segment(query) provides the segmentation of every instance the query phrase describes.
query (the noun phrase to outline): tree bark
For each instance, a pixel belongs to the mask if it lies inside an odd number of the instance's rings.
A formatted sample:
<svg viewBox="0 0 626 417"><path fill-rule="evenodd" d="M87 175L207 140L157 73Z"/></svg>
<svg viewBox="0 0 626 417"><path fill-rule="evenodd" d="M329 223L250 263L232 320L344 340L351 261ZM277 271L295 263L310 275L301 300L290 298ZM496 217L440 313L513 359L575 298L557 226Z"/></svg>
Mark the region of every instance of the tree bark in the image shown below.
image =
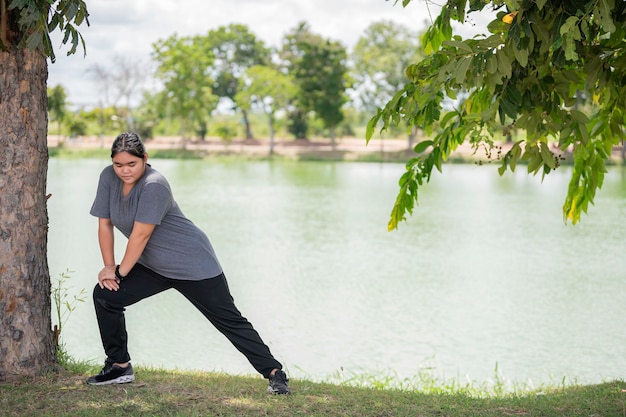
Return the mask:
<svg viewBox="0 0 626 417"><path fill-rule="evenodd" d="M244 121L245 129L246 133L245 134L246 140L250 140L254 139L251 128L250 122L248 116L248 112L245 110L241 110L243 119Z"/></svg>
<svg viewBox="0 0 626 417"><path fill-rule="evenodd" d="M47 133L47 59L39 52L9 44L7 51L0 50L0 379L4 380L19 376L35 376L47 371L55 364L55 349L51 327L51 288L47 257L47 238L48 224L46 186L48 162Z"/></svg>

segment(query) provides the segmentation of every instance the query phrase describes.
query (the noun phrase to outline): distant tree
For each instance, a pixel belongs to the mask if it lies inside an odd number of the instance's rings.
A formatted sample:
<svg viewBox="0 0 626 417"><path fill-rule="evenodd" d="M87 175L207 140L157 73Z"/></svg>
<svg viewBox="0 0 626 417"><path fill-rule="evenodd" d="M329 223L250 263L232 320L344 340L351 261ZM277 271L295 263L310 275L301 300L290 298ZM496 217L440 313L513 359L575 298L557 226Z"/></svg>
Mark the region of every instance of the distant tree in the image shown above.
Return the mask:
<svg viewBox="0 0 626 417"><path fill-rule="evenodd" d="M67 114L67 93L64 87L60 84L53 87L47 87L47 101L48 111L52 119L57 122L57 134L60 141L61 135L61 125Z"/></svg>
<svg viewBox="0 0 626 417"><path fill-rule="evenodd" d="M299 89L297 102L299 109L306 112L313 111L321 119L328 130L333 148L336 146L335 139L336 128L343 119L342 107L347 101L346 92L349 82L347 70L347 53L345 47L338 42L325 39L318 35L311 33L308 23L302 22L284 38L281 56L289 63L288 70L293 77Z"/></svg>
<svg viewBox="0 0 626 417"><path fill-rule="evenodd" d="M267 116L268 120L270 135L270 154L272 154L274 149L275 123L275 115L278 110L282 109L286 110L294 98L297 91L296 87L291 78L287 75L270 66L262 66L258 65L250 68L244 77L246 81L244 87L235 97L239 103L250 103L246 105L252 106L254 104L260 107Z"/></svg>
<svg viewBox="0 0 626 417"><path fill-rule="evenodd" d="M68 125L71 137L74 138L81 136L87 135L87 122L85 118L84 118L82 114L78 113L79 114L71 114L71 117L69 118Z"/></svg>
<svg viewBox="0 0 626 417"><path fill-rule="evenodd" d="M406 74L407 67L423 58L423 54L421 53L418 33L401 24L385 20L371 23L356 43L351 53L352 72L357 88L359 102L363 109L370 112L376 112L377 108L384 106L409 80Z"/></svg>
<svg viewBox="0 0 626 417"><path fill-rule="evenodd" d="M43 0L0 1L0 247L0 375L0 381L19 376L36 376L50 370L55 363L55 348L51 324L51 286L47 257L47 236L48 224L46 186L48 162L47 133L47 58L54 62L55 56L48 33L57 30L64 34L63 43L71 42L70 54L75 52L82 39L76 28L87 20L88 13L84 2L80 0L66 0L62 2Z"/></svg>
<svg viewBox="0 0 626 417"><path fill-rule="evenodd" d="M256 38L254 34L250 32L247 26L240 24L231 24L227 26L222 26L215 30L211 30L206 37L207 47L211 50L214 57L212 65L212 75L214 79L213 92L218 97L230 99L234 105L234 108L241 110L246 132L246 139L252 139L253 137L247 110L250 104L237 101L237 94L243 86L242 78L246 70L252 66L268 64L270 59L270 50L266 48L263 41Z"/></svg>
<svg viewBox="0 0 626 417"><path fill-rule="evenodd" d="M105 65L98 63L92 65L89 69L99 87L99 91L101 96L100 101L106 107L110 107L119 108L121 101L125 107L127 130L134 130L136 126L134 124L132 107L135 96L139 94L148 76L148 71L145 64L138 60L118 55L116 55L112 58L111 65Z"/></svg>
<svg viewBox="0 0 626 417"><path fill-rule="evenodd" d="M166 108L159 104L164 101L161 97L165 92L149 93L151 92L144 92L142 99L139 104L134 110L134 117L136 118L137 130L141 137L146 138L154 138L154 130L161 120L167 119Z"/></svg>
<svg viewBox="0 0 626 417"><path fill-rule="evenodd" d="M306 140L307 138L309 126L308 112L303 111L300 107L295 107L287 113L288 123L287 130L297 139Z"/></svg>
<svg viewBox="0 0 626 417"><path fill-rule="evenodd" d="M366 112L374 113L392 98L399 89L410 81L405 72L407 67L423 58L423 53L420 46L418 33L398 23L382 20L371 24L357 41L351 53L352 73L355 80L356 90L360 105ZM412 148L416 129L411 129L408 136L409 142L409 148Z"/></svg>
<svg viewBox="0 0 626 417"><path fill-rule="evenodd" d="M154 45L153 58L157 64L156 75L164 83L164 94L160 96L162 100L160 104L172 116L179 118L183 143L185 147L187 132L193 130L193 125L200 123L208 118L217 105L218 97L212 93L213 80L209 72L214 58L211 50L207 49L206 44L200 37L184 37L180 38L175 34L166 39L157 41Z"/></svg>
<svg viewBox="0 0 626 417"><path fill-rule="evenodd" d="M415 146L415 158L408 160L406 173L400 178L400 190L392 211L389 229L393 229L412 212L420 186L429 181L433 168L441 171L443 163L458 146L467 142L475 148L493 148L495 137L506 136L513 128L525 132L525 138L515 143L500 160L500 175L508 169L514 170L519 162L526 162L529 173L547 175L559 166L559 155L554 153L548 142L554 141L560 152L573 151L574 166L563 208L564 219L576 223L594 200L597 189L603 185L605 162L610 156L613 146L623 140L626 115L626 2L611 0L585 0L565 2L560 0L510 1L448 0L424 35L423 44L427 58L406 68L410 81L369 122L367 134L369 140L380 122L384 130L402 121L422 128L434 137ZM468 39L453 35L451 21L465 22L466 14L493 8L495 18L487 27L489 34ZM593 104L595 109L591 115L580 110L581 98ZM446 108L443 103L457 102L453 108ZM404 7L412 0L402 0Z"/></svg>

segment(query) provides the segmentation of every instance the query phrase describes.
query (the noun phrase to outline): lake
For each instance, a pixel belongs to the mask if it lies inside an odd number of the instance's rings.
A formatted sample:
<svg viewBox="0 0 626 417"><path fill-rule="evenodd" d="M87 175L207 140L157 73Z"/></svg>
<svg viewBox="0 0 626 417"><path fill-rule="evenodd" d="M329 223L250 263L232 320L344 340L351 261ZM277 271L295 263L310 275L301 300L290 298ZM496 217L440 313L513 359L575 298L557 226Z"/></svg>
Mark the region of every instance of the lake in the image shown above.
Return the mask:
<svg viewBox="0 0 626 417"><path fill-rule="evenodd" d="M291 376L320 380L335 380L354 375L392 375L399 380L427 371L440 379L492 380L496 367L504 378L515 383L596 383L608 379L624 379L626 368L626 292L624 244L626 207L626 170L612 166L596 202L578 225L564 224L561 210L571 170L565 166L544 179L527 175L524 167L500 178L495 166L449 165L420 191L420 204L396 232L387 232L386 227L403 164L267 161L150 160L152 166L167 176L182 211L208 234L218 254L239 310L250 320ZM67 285L72 295L85 287L89 299L79 304L66 323L61 338L72 357L101 363L104 359L90 293L102 264L96 237L97 220L89 215L100 171L109 160L51 158L49 168L49 262L52 279L67 269L73 271ZM245 359L179 294L170 290L126 309L130 351L134 364L246 374L255 373ZM117 235L118 262L124 250L124 239Z"/></svg>

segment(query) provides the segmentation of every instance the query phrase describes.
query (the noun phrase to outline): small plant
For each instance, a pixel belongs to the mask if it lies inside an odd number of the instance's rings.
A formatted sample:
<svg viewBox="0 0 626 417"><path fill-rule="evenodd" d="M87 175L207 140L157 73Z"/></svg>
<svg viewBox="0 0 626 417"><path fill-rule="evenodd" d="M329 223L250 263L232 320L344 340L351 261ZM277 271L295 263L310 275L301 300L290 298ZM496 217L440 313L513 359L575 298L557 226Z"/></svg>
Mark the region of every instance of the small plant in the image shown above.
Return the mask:
<svg viewBox="0 0 626 417"><path fill-rule="evenodd" d="M78 294L70 295L70 287L66 283L71 277L70 273L75 272L68 269L65 272L59 273L57 279L53 283L51 290L51 297L54 304L56 316L56 323L53 328L53 333L57 355L57 358L61 364L68 355L60 341L60 335L64 324L68 321L71 314L76 308L78 304L85 301L86 297L86 292L83 287Z"/></svg>
<svg viewBox="0 0 626 417"><path fill-rule="evenodd" d="M221 140L227 144L230 144L235 136L237 135L237 127L231 123L226 122L218 124L215 128L215 133L221 138Z"/></svg>

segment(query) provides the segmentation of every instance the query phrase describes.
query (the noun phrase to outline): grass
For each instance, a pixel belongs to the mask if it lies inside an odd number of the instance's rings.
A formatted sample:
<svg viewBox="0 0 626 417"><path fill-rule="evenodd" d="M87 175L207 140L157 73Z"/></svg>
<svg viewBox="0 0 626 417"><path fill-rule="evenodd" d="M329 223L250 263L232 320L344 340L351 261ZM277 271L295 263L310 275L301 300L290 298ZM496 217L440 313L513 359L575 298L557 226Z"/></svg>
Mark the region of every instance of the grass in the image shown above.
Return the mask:
<svg viewBox="0 0 626 417"><path fill-rule="evenodd" d="M57 157L69 159L90 158L110 158L111 149L97 148L82 148L60 147L48 147L48 153L50 157Z"/></svg>
<svg viewBox="0 0 626 417"><path fill-rule="evenodd" d="M256 376L238 376L216 373L171 371L158 369L136 368L137 379L134 383L115 386L92 387L84 383L86 376L98 371L98 367L82 364L66 364L66 368L43 377L0 383L0 413L3 417L26 416L48 417L77 416L85 417L146 416L273 416L277 417L298 416L378 416L447 416L451 417L472 416L555 416L581 417L585 416L626 417L626 382L616 381L595 385L560 387L500 395L476 396L465 390L435 389L431 386L430 392L402 389L359 387L348 384L332 384L293 379L289 382L294 394L287 396L274 396L266 393L266 380Z"/></svg>

